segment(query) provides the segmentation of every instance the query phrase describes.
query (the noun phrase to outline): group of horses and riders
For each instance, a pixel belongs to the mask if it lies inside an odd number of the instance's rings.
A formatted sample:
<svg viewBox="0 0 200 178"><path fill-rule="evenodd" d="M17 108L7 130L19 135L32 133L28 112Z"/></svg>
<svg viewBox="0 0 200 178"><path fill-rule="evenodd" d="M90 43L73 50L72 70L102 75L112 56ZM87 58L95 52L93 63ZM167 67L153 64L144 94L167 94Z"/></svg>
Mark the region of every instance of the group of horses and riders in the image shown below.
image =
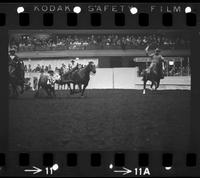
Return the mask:
<svg viewBox="0 0 200 178"><path fill-rule="evenodd" d="M39 94L39 93L40 88L44 88L48 95L49 96L55 96L55 83L57 83L59 85L67 85L70 90L70 94L81 93L81 96L83 96L86 88L88 85L90 78L90 74L93 73L95 74L96 72L96 67L94 63L95 62L89 62L85 67L79 68L79 66L78 64L70 70L66 72L61 72L57 73L52 70L48 71L48 74L44 73L41 73L38 84L38 89L35 94L36 98ZM78 85L78 92L76 92L75 86ZM71 87L71 83L72 85L74 87Z"/></svg>
<svg viewBox="0 0 200 178"><path fill-rule="evenodd" d="M81 96L83 96L86 88L88 85L90 78L90 74L92 73L96 74L96 68L95 64L91 60L85 67L79 68L78 62L76 65L72 66L71 70L64 72L63 71L58 73L53 71L54 70L49 70L48 73L42 72L41 72L38 83L38 87L35 93L35 97L39 97L39 92L41 88L45 90L48 96L53 97L51 96L56 96L55 91L55 82L59 85L65 85L67 84L70 90L70 94L81 93ZM10 96L15 97L19 96L19 87L21 95L24 91L25 77L25 70L24 63L15 53L15 49L10 49L9 52L9 86ZM74 86L78 85L78 91L77 93Z"/></svg>
<svg viewBox="0 0 200 178"><path fill-rule="evenodd" d="M83 96L85 90L88 85L90 78L90 73L96 73L96 68L94 62L89 62L85 67L79 68L78 64L73 66L70 70L65 72L61 71L58 73L51 70L46 73L42 71L38 83L38 89L36 90L35 97L39 97L39 91L42 87L45 90L48 96L55 96L55 82L59 85L67 85L69 89L71 94L77 93L74 86L78 85L78 93L81 93L81 96ZM25 67L24 63L15 53L15 49L9 49L9 63L8 67L9 73L9 95L15 97L19 96L19 93L23 94L24 90L25 80ZM149 54L149 46L147 46L145 50L146 55L151 58L151 63L149 67L143 71L142 77L143 83L143 94L147 93L146 92L146 85L147 81L151 81L151 90L155 85L155 91L159 87L160 79L164 78L163 72L164 70L164 59L160 52L161 52L157 47L154 53Z"/></svg>

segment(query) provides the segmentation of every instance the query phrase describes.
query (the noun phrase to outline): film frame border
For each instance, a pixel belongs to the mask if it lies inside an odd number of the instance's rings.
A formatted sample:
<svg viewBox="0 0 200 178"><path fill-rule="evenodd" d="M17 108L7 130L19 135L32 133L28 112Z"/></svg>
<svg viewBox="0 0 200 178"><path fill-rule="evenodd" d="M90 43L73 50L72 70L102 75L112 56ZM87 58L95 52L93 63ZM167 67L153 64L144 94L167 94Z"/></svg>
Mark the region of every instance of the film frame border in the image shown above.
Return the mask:
<svg viewBox="0 0 200 178"><path fill-rule="evenodd" d="M193 96L197 96L196 94L198 94L198 89L199 89L199 87L196 82L196 84L194 83L194 84L192 83L192 86L196 86L191 89L194 91ZM195 153L192 152L195 152L195 151L192 151L191 154L189 153L190 155L188 155L186 156L186 159L191 159L191 160L194 160L198 158L198 156L196 158L194 158L195 156L194 156ZM122 157L118 158L120 160L122 159L123 160L124 159L123 156ZM195 51L196 53L192 53L192 56L193 54L197 54L198 51ZM115 154L122 154L123 155L123 153L119 152L119 153L115 153ZM5 157L5 160L7 160L7 156L3 156L3 157ZM147 27L146 27L151 29L151 25ZM196 79L195 79L192 77L193 78L193 81L192 82L194 82ZM198 25L193 25L198 28ZM119 164L121 164L121 162L124 162L124 161L120 161L120 163ZM192 148L192 150L197 148ZM0 157L2 157L2 154L0 155ZM198 71L194 71L194 73ZM195 109L197 109L197 107L195 107ZM196 161L192 161L192 162L196 162ZM191 164L191 163L187 163L187 164ZM198 44L199 44L199 41L198 41ZM2 71L5 71L5 70L2 70ZM198 128L194 126L195 128ZM169 152L169 154L172 154ZM3 161L3 164L4 164L4 161ZM167 161L167 162L170 162L170 161ZM7 28L7 26L5 26ZM12 26L10 28L12 28ZM156 28L156 26L154 28ZM140 29L141 27L139 27ZM4 29L6 31L6 29ZM194 31L196 31L196 29ZM196 142L196 140L194 140ZM4 160L4 158L2 160ZM168 165L169 163L167 163ZM192 163L193 165L194 163ZM15 25L17 26L16 24ZM193 35L196 36L196 35ZM195 104L195 103L192 103ZM198 131L198 130L195 130ZM14 158L17 159L17 158ZM196 88L196 87L198 87ZM198 151L196 150L196 151ZM146 160L146 158L145 159ZM28 27L29 28L29 27ZM32 27L31 27L32 28ZM61 27L62 28L62 27ZM73 27L74 28L74 27ZM79 28L79 27L78 28ZM85 27L84 27L85 28ZM95 27L96 28L96 27ZM172 27L173 28L173 27ZM178 27L177 27L178 28ZM187 27L186 27L187 28ZM146 28L145 28L146 29ZM5 47L4 47L5 48ZM1 48L2 49L2 48ZM196 56L195 56L196 57ZM195 61L196 62L196 61ZM192 62L193 63L193 62ZM195 68L194 68L195 69ZM193 105L194 106L194 105ZM194 107L193 107L194 108ZM197 113L197 112L196 112ZM193 141L193 140L192 140ZM199 146L199 145L198 145ZM97 152L98 153L98 152ZM45 154L45 153L44 153ZM168 153L167 153L168 154ZM162 154L161 154L162 155ZM168 156L169 156L169 155ZM23 157L23 156L22 156ZM148 156L147 157L148 157ZM23 159L23 158L22 158ZM168 158L167 158L168 159ZM6 161L5 161L6 162ZM23 162L23 161L22 161ZM198 161L197 161L198 162ZM47 163L48 164L48 163ZM143 164L143 163L142 163Z"/></svg>

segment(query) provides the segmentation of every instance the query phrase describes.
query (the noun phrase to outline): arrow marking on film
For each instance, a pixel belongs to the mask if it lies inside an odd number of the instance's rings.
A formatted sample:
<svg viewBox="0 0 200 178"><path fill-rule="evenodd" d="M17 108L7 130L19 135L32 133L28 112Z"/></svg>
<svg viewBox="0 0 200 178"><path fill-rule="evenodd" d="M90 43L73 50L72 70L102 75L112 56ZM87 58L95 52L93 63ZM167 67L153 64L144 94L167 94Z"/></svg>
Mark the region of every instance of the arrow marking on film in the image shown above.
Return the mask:
<svg viewBox="0 0 200 178"><path fill-rule="evenodd" d="M33 172L33 174L38 174L36 173L42 172L42 169L38 168L34 166L33 165L33 169L27 169L23 171L28 172Z"/></svg>
<svg viewBox="0 0 200 178"><path fill-rule="evenodd" d="M123 175L124 175L128 174L132 172L132 170L128 169L124 167L123 166L123 170L114 170L114 172L119 173L123 173Z"/></svg>

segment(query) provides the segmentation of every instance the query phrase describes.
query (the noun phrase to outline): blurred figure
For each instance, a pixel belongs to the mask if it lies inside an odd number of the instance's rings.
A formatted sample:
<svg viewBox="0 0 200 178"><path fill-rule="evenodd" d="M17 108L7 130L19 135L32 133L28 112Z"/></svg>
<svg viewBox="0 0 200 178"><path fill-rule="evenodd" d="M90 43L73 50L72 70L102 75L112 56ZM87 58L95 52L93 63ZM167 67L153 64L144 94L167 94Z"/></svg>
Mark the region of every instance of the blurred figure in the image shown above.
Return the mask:
<svg viewBox="0 0 200 178"><path fill-rule="evenodd" d="M28 72L32 72L31 65L30 63L28 66Z"/></svg>
<svg viewBox="0 0 200 178"><path fill-rule="evenodd" d="M40 64L38 64L34 71L36 72L40 72L41 71L41 67Z"/></svg>
<svg viewBox="0 0 200 178"><path fill-rule="evenodd" d="M51 85L53 87L55 83L54 75L54 71L53 70L49 70L48 73L49 73L48 78L47 85Z"/></svg>
<svg viewBox="0 0 200 178"><path fill-rule="evenodd" d="M63 63L61 67L61 74L63 74L67 72L68 72L68 70L67 66Z"/></svg>
<svg viewBox="0 0 200 178"><path fill-rule="evenodd" d="M24 71L27 72L28 70L27 65L24 66Z"/></svg>
<svg viewBox="0 0 200 178"><path fill-rule="evenodd" d="M37 88L38 82L38 78L37 77L33 77L33 90L34 92Z"/></svg>
<svg viewBox="0 0 200 178"><path fill-rule="evenodd" d="M41 72L45 72L45 69L43 64L42 67L40 71Z"/></svg>
<svg viewBox="0 0 200 178"><path fill-rule="evenodd" d="M48 66L48 70L51 70L52 68L50 64Z"/></svg>
<svg viewBox="0 0 200 178"><path fill-rule="evenodd" d="M45 66L45 72L48 72L48 66Z"/></svg>

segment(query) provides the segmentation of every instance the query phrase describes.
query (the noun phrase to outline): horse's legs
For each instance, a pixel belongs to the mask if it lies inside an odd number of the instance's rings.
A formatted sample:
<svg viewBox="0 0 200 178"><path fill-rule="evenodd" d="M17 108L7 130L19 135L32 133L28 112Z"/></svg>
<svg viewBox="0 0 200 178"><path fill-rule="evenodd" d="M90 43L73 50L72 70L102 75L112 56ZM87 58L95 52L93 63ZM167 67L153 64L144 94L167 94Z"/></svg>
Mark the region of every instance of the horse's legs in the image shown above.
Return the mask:
<svg viewBox="0 0 200 178"><path fill-rule="evenodd" d="M51 90L50 88L50 92L48 88L49 87L46 87L44 88L48 96L51 97Z"/></svg>
<svg viewBox="0 0 200 178"><path fill-rule="evenodd" d="M73 91L72 91L70 83L67 83L67 85L70 90L70 95L74 94L73 93Z"/></svg>
<svg viewBox="0 0 200 178"><path fill-rule="evenodd" d="M16 98L18 96L17 87L14 82L15 81L11 81L12 95L10 95L14 98Z"/></svg>
<svg viewBox="0 0 200 178"><path fill-rule="evenodd" d="M156 86L156 82L154 81L150 81L152 82L151 85L151 90L152 92L155 88ZM154 86L154 89L153 88Z"/></svg>
<svg viewBox="0 0 200 178"><path fill-rule="evenodd" d="M55 88L56 87L52 87L52 92L54 97L56 97Z"/></svg>
<svg viewBox="0 0 200 178"><path fill-rule="evenodd" d="M70 83L69 81L68 86L70 89L70 95L74 94L75 92L75 84L74 83ZM72 88L71 86L72 84Z"/></svg>
<svg viewBox="0 0 200 178"><path fill-rule="evenodd" d="M13 85L12 84L13 92L13 97L15 98L19 97L18 96L17 86Z"/></svg>
<svg viewBox="0 0 200 178"><path fill-rule="evenodd" d="M150 85L151 89L152 91L153 89L153 87L154 83L155 82L151 81L151 87Z"/></svg>
<svg viewBox="0 0 200 178"><path fill-rule="evenodd" d="M19 93L18 95L17 85L15 88L15 97L18 97Z"/></svg>
<svg viewBox="0 0 200 178"><path fill-rule="evenodd" d="M83 95L85 90L88 84L84 84L81 94L82 97Z"/></svg>
<svg viewBox="0 0 200 178"><path fill-rule="evenodd" d="M147 83L146 79L144 79L143 88L143 94L146 94L146 81Z"/></svg>
<svg viewBox="0 0 200 178"><path fill-rule="evenodd" d="M79 88L79 92L81 93L82 89L82 84L78 84Z"/></svg>
<svg viewBox="0 0 200 178"><path fill-rule="evenodd" d="M48 93L49 91L49 96L52 97L54 95L53 88L54 87L50 86L48 88L47 86Z"/></svg>
<svg viewBox="0 0 200 178"><path fill-rule="evenodd" d="M47 93L49 97L52 97L52 89L48 88L47 89Z"/></svg>
<svg viewBox="0 0 200 178"><path fill-rule="evenodd" d="M21 83L20 87L21 85L21 92L19 93L23 94L24 92L24 83Z"/></svg>
<svg viewBox="0 0 200 178"><path fill-rule="evenodd" d="M157 84L157 83L158 82L154 81L153 80L154 90L156 90ZM152 90L153 92L153 87Z"/></svg>
<svg viewBox="0 0 200 178"><path fill-rule="evenodd" d="M75 93L75 83L73 83L73 93Z"/></svg>
<svg viewBox="0 0 200 178"><path fill-rule="evenodd" d="M157 90L158 86L159 88L160 83L160 79L158 79L156 83L157 83L155 90Z"/></svg>

